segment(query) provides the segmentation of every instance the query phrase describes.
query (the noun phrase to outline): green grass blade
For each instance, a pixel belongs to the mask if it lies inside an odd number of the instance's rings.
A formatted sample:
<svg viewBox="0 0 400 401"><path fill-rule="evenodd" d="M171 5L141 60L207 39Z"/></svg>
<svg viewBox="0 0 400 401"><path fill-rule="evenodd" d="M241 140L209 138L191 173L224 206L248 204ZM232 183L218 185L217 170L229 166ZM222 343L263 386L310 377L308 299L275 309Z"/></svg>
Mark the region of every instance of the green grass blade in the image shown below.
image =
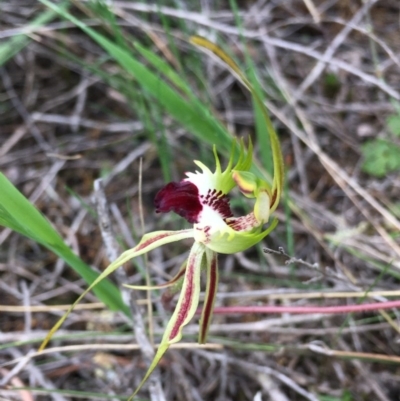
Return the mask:
<svg viewBox="0 0 400 401"><path fill-rule="evenodd" d="M0 224L13 230L41 244L56 254L74 269L87 283L90 284L100 275L94 271L77 256L71 250L64 242L57 232L38 210L22 195L4 175L0 173ZM104 280L94 290L96 296L112 310L120 310L129 316L129 309L123 302L119 290L111 282Z"/></svg>
<svg viewBox="0 0 400 401"><path fill-rule="evenodd" d="M34 393L38 395L45 395L56 394L73 397L74 399L99 400L115 400L126 401L128 397L112 394L98 393L86 391L75 390L69 389L65 390L33 387L10 387L10 390L19 391L25 390ZM135 401L149 401L149 398L143 398L137 397Z"/></svg>
<svg viewBox="0 0 400 401"><path fill-rule="evenodd" d="M181 77L167 62L152 51L147 49L138 42L134 42L134 48L154 67L162 74L172 83L181 90L187 95L191 95L191 89L187 84Z"/></svg>
<svg viewBox="0 0 400 401"><path fill-rule="evenodd" d="M264 107L261 106L254 96L253 97L252 102L253 104L256 134L259 152L260 160L266 171L271 175L273 174L272 155L270 137L272 135L267 124L265 122L265 114ZM253 61L249 54L242 32L242 22L240 18L239 11L235 0L230 0L230 5L234 13L236 25L239 28L241 41L243 45L245 58L249 79L256 94L261 101L263 101L264 95L260 84L260 80L258 79L256 69Z"/></svg>
<svg viewBox="0 0 400 401"><path fill-rule="evenodd" d="M129 47L120 26L119 26L115 15L110 9L105 0L90 0L87 4L87 10L86 6L80 5L81 9L82 9L90 15L96 18L100 18L105 23L107 27L114 35L117 43L120 47L124 48L129 51Z"/></svg>
<svg viewBox="0 0 400 401"><path fill-rule="evenodd" d="M287 178L284 181L284 194L283 199L285 218L286 233L286 237L287 251L290 256L294 256L295 252L294 232L292 224L291 215L292 212L290 203L291 203L289 191L289 184ZM285 171L285 176L287 176L287 171Z"/></svg>
<svg viewBox="0 0 400 401"><path fill-rule="evenodd" d="M159 103L171 116L182 124L198 138L211 144L215 144L223 150L228 151L230 150L232 139L223 125L211 113L192 101L185 98L144 65L134 58L131 54L91 28L57 5L52 3L47 0L39 0L44 4L64 17L76 25L101 46L118 62L123 69L136 79L143 89L152 96L156 98Z"/></svg>
<svg viewBox="0 0 400 401"><path fill-rule="evenodd" d="M163 174L164 181L168 182L172 180L171 171L171 163L172 161L170 147L166 138L164 125L162 119L162 112L156 103L152 102L151 98L145 94L143 96L134 98L135 103L134 106L138 115L144 126L146 133L156 148L157 150L159 160Z"/></svg>
<svg viewBox="0 0 400 401"><path fill-rule="evenodd" d="M17 54L26 46L30 43L31 39L27 35L23 34L20 34L10 38L7 42L0 45L0 66L5 64L6 62ZM49 10L41 14L29 24L26 28L27 32L32 31L41 26L49 22L56 17L57 14L53 11ZM59 7L62 8L66 6L66 2Z"/></svg>

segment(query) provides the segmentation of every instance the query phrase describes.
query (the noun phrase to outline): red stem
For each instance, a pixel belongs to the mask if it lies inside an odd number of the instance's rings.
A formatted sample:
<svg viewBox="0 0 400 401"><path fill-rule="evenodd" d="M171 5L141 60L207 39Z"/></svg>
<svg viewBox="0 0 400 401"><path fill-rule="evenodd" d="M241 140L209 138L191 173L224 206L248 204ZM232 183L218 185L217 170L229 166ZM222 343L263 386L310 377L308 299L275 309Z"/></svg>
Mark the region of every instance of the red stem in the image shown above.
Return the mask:
<svg viewBox="0 0 400 401"><path fill-rule="evenodd" d="M307 306L298 307L288 306L244 306L222 307L215 307L213 313L216 314L274 314L290 313L295 314L310 314L314 313L331 314L350 313L371 311L395 308L400 308L400 300L393 301L354 305L328 306L329 307Z"/></svg>

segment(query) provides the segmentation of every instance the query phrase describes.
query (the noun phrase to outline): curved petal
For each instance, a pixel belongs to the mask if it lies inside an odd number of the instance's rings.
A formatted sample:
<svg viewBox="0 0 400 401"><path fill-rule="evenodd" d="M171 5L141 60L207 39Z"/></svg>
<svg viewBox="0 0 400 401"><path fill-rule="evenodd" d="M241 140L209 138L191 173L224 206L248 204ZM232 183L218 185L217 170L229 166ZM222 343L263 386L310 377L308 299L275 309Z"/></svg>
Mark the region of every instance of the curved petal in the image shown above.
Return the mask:
<svg viewBox="0 0 400 401"><path fill-rule="evenodd" d="M174 312L166 328L162 342L167 342L170 344L178 342L181 338L182 328L191 320L195 313L199 302L200 286L200 276L202 263L202 259L206 249L203 244L195 242L190 252L188 260L183 284L180 296Z"/></svg>
<svg viewBox="0 0 400 401"><path fill-rule="evenodd" d="M243 251L256 244L264 238L276 227L278 220L275 218L266 230L262 231L261 228L257 228L251 231L237 231L228 227L226 230L217 232L212 235L206 245L208 248L216 252L226 254L231 254Z"/></svg>
<svg viewBox="0 0 400 401"><path fill-rule="evenodd" d="M140 384L128 401L132 399L136 395L153 371L162 357L168 349L170 345L179 341L182 336L182 328L191 320L195 313L198 305L200 292L200 277L202 261L206 248L202 244L195 242L191 250L188 260L185 276L181 293L173 315L168 323L161 342L154 358L149 368Z"/></svg>
<svg viewBox="0 0 400 401"><path fill-rule="evenodd" d="M190 41L202 50L209 51L222 61L249 91L260 108L264 118L265 123L268 129L271 145L274 170L274 175L272 184L271 213L277 208L283 190L284 168L283 157L278 137L271 121L267 110L264 103L251 83L232 58L219 47L217 45L202 37L194 36L189 39Z"/></svg>
<svg viewBox="0 0 400 401"><path fill-rule="evenodd" d="M119 267L133 258L148 252L153 249L162 245L183 239L193 237L194 233L194 229L186 229L188 230L174 231L158 231L144 235L137 246L124 252L101 273L98 277L78 298L70 307L67 311L52 328L40 346L39 351L43 350L54 334L62 324L75 307L92 288L96 286L99 282L105 278Z"/></svg>
<svg viewBox="0 0 400 401"><path fill-rule="evenodd" d="M208 331L213 313L213 309L215 301L215 297L217 292L219 274L218 267L217 254L207 248L206 252L207 266L207 281L204 304L200 321L200 327L198 343L202 344L206 343Z"/></svg>

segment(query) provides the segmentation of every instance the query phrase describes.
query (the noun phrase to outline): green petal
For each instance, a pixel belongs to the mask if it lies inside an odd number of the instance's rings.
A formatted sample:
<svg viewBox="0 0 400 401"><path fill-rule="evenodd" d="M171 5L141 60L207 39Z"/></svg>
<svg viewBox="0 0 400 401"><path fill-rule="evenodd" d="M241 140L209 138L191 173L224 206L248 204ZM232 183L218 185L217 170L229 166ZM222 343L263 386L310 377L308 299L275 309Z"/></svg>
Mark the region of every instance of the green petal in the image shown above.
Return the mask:
<svg viewBox="0 0 400 401"><path fill-rule="evenodd" d="M270 207L270 193L266 190L259 190L256 197L256 200L254 208L254 214L258 222L261 224L268 222L271 208Z"/></svg>
<svg viewBox="0 0 400 401"><path fill-rule="evenodd" d="M235 151L237 147L237 142L234 140L232 144L232 148L229 161L226 169L222 172L220 161L217 152L216 147L213 148L216 166L215 172L212 172L206 165L196 159L194 162L202 171L201 173L185 173L194 183L199 178L199 174L204 176L200 178L207 181L207 185L212 189L215 189L225 194L229 193L236 184L232 176L232 169L244 171L248 171L252 165L253 148L251 140L250 138L247 152L243 139L240 141L238 162L233 166L233 161L235 157Z"/></svg>
<svg viewBox="0 0 400 401"><path fill-rule="evenodd" d="M240 142L239 155L237 163L233 167L233 161L235 153L236 145L236 141L233 141L231 153L227 168L223 172L221 171L219 159L216 151L216 147L214 145L214 154L216 162L217 168L215 173L218 187L217 189L222 191L225 195L233 189L236 184L232 176L232 170L236 170L247 171L251 168L252 164L253 151L253 147L250 137L247 152L242 138Z"/></svg>
<svg viewBox="0 0 400 401"><path fill-rule="evenodd" d="M212 235L211 240L207 245L208 248L216 252L226 254L231 254L243 251L258 243L264 238L276 227L278 220L274 219L266 230L262 231L259 227L249 232L243 231L236 231L230 228L227 229L223 232L218 232Z"/></svg>
<svg viewBox="0 0 400 401"><path fill-rule="evenodd" d="M194 36L189 39L190 41L201 49L211 52L223 62L238 79L249 91L262 112L266 126L270 135L270 139L273 159L274 175L272 184L271 213L275 210L278 205L283 189L284 169L283 158L278 137L270 119L268 112L263 102L249 80L232 58L228 55L219 47L217 45L202 37ZM237 170L247 170L236 167Z"/></svg>
<svg viewBox="0 0 400 401"><path fill-rule="evenodd" d="M128 401L132 400L147 380L170 345L179 341L182 336L182 328L191 320L195 313L199 302L200 288L200 277L202 261L206 248L202 243L195 242L190 252L187 264L182 290L175 310L169 322L168 323L161 342L154 358L149 368L140 384Z"/></svg>

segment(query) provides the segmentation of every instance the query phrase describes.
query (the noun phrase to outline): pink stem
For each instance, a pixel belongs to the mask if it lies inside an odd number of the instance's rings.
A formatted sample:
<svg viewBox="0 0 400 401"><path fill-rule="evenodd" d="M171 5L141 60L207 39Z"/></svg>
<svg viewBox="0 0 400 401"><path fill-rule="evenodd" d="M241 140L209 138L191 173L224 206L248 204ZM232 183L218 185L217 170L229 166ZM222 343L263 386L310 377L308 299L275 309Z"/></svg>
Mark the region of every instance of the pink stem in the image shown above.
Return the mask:
<svg viewBox="0 0 400 401"><path fill-rule="evenodd" d="M310 306L297 307L289 306L244 306L222 307L218 307L214 308L214 314L259 314L274 314L272 313L280 314L284 313L301 314L310 314L314 313L331 314L362 312L396 308L400 308L400 300L395 301L391 301L379 303L373 303L356 305L352 305L330 306L326 307Z"/></svg>

